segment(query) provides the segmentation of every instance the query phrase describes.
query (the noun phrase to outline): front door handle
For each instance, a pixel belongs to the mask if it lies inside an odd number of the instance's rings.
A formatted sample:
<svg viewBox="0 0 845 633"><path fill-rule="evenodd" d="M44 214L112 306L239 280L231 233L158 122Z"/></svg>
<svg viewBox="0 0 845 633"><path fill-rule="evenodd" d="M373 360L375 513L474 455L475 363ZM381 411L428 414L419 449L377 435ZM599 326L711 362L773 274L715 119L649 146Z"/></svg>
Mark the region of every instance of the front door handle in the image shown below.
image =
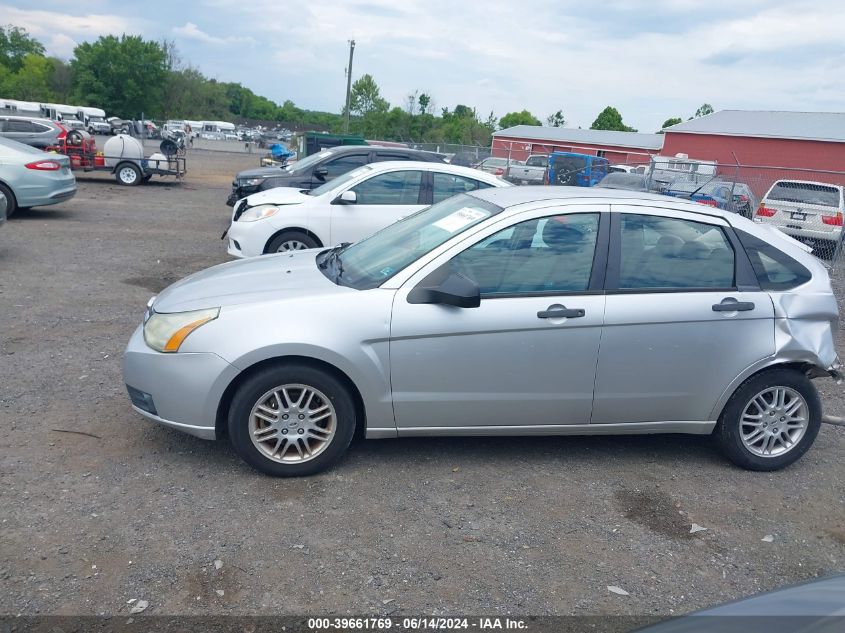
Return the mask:
<svg viewBox="0 0 845 633"><path fill-rule="evenodd" d="M585 309L568 309L564 306L557 304L549 306L547 310L538 312L536 317L543 319L575 318L585 317Z"/></svg>
<svg viewBox="0 0 845 633"><path fill-rule="evenodd" d="M712 305L712 310L718 312L752 311L755 307L754 302L739 302L732 298L726 298L720 303Z"/></svg>

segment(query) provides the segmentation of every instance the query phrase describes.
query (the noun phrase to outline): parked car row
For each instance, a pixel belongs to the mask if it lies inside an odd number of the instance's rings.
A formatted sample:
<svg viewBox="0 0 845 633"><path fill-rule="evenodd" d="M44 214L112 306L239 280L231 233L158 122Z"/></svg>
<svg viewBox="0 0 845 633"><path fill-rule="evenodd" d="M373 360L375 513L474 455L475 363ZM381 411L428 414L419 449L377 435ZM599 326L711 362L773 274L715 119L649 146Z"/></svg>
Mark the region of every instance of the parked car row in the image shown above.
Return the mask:
<svg viewBox="0 0 845 633"><path fill-rule="evenodd" d="M366 145L351 145L326 149L302 159L290 165L275 167L264 167L247 170L238 173L232 184L232 190L227 200L228 206L233 206L239 200L257 192L280 187L292 187L302 190L309 190L320 186L356 168L366 164L385 161L416 161L444 163L444 155L424 151L400 148L375 147Z"/></svg>

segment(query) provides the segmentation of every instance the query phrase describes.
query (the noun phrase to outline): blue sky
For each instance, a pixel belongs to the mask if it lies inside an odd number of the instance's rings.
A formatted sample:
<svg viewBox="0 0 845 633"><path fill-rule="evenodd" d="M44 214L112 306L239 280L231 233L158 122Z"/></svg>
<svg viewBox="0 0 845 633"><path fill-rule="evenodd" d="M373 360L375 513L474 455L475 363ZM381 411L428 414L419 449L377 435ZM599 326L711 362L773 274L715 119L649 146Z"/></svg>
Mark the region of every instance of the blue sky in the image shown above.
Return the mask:
<svg viewBox="0 0 845 633"><path fill-rule="evenodd" d="M343 103L349 39L356 39L353 79L370 72L392 105L402 105L414 90L430 94L437 109L462 103L477 108L482 118L526 108L541 119L561 108L570 127L587 127L606 104L618 107L628 125L652 133L669 116L689 117L705 100L716 108L845 111L845 4L836 0L602 0L598 2L558 0L464 0L203 0L195 2L120 2L113 0L40 0L35 10L32 2L0 0L0 22L23 26L44 43L49 53L68 59L77 43L124 32L158 40L173 39L184 61L223 81L236 81L278 102L288 99L305 108L338 111Z"/></svg>

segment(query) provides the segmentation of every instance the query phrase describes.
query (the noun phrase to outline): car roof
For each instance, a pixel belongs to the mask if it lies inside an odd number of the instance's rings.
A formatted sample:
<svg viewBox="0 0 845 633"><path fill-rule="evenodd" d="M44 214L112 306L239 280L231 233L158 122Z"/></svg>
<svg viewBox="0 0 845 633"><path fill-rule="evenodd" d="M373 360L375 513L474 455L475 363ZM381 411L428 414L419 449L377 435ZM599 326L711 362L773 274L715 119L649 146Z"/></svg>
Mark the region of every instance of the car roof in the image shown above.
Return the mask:
<svg viewBox="0 0 845 633"><path fill-rule="evenodd" d="M51 125L55 125L55 122L50 119L39 117L35 117L2 113L0 111L0 117L11 120L21 120L32 121L46 124Z"/></svg>
<svg viewBox="0 0 845 633"><path fill-rule="evenodd" d="M589 203L619 203L636 204L646 202L660 203L660 206L722 218L733 217L737 215L714 207L659 194L607 188L559 186L538 186L491 188L473 191L466 194L505 208L534 203L556 201L567 203L578 201Z"/></svg>
<svg viewBox="0 0 845 633"><path fill-rule="evenodd" d="M510 183L488 173L472 168L445 163L424 161L381 161L372 163L361 167L366 167L374 171L389 171L399 169L404 170L413 169L418 170L435 171L457 175L498 184L500 184L506 188L511 187Z"/></svg>
<svg viewBox="0 0 845 633"><path fill-rule="evenodd" d="M416 156L423 156L432 160L432 162L443 162L443 155L433 152L416 149L400 147L390 147L374 145L340 145L342 146L328 147L323 148L319 151L330 151L334 155L345 153L358 152L367 151L365 152L374 151L396 154L404 154Z"/></svg>

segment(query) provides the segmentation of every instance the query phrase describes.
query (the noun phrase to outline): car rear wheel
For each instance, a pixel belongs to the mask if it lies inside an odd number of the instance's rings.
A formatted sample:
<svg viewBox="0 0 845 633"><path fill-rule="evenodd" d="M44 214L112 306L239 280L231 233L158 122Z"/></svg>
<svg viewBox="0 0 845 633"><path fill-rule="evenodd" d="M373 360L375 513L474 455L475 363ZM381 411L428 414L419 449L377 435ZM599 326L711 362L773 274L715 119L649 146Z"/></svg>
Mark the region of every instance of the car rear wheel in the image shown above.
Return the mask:
<svg viewBox="0 0 845 633"><path fill-rule="evenodd" d="M11 190L6 185L0 184L0 209L5 208L5 213L7 218L12 217L18 209L15 197Z"/></svg>
<svg viewBox="0 0 845 633"><path fill-rule="evenodd" d="M821 420L821 402L815 387L806 375L792 369L773 369L753 376L739 387L725 407L716 430L718 440L726 456L737 465L750 470L765 471L778 470L798 460L812 445L819 431Z"/></svg>
<svg viewBox="0 0 845 633"><path fill-rule="evenodd" d="M116 169L115 176L118 183L125 186L137 186L142 180L142 174L140 169L137 165L130 163L121 163Z"/></svg>
<svg viewBox="0 0 845 633"><path fill-rule="evenodd" d="M271 253L286 252L306 249L317 248L319 245L315 239L305 233L298 231L285 231L272 239L268 244L265 253Z"/></svg>
<svg viewBox="0 0 845 633"><path fill-rule="evenodd" d="M236 451L243 460L264 474L281 477L310 475L322 471L337 460L349 446L356 426L356 415L352 399L344 385L331 374L306 365L286 364L263 369L246 380L236 391L229 412L228 425L229 435Z"/></svg>

